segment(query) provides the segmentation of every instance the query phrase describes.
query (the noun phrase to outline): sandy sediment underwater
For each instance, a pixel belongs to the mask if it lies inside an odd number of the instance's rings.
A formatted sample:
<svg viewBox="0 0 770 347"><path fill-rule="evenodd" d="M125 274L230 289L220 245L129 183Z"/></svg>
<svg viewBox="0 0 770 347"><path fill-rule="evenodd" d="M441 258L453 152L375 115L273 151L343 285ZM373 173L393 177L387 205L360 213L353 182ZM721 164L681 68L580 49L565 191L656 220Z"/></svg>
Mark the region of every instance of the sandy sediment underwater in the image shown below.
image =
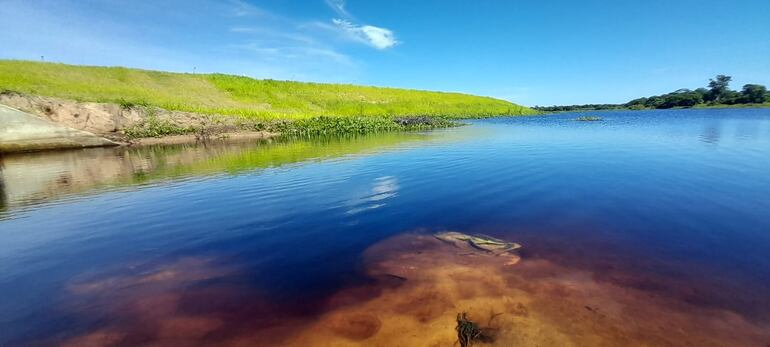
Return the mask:
<svg viewBox="0 0 770 347"><path fill-rule="evenodd" d="M212 259L187 258L129 275L74 281L68 288L79 315L102 317L105 325L59 341L64 346L370 346L458 346L458 314L462 314L479 329L480 334L470 341L471 345L488 346L764 346L770 339L770 330L748 321L738 314L725 310L701 307L665 296L595 280L590 273L568 268L546 260L523 258L517 262L518 256L462 247L426 234L402 234L375 244L363 253L364 270L370 282L341 289L307 312L291 313L258 294L233 284L233 277L242 276L236 268L220 265Z"/></svg>

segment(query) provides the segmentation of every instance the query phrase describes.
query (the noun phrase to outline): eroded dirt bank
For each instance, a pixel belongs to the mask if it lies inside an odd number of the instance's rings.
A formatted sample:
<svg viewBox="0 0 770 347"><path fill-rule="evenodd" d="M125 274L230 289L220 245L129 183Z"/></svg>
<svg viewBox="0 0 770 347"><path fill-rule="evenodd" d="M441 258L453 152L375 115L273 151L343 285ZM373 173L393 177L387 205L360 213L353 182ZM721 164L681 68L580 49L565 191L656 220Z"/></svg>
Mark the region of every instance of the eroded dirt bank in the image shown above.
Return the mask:
<svg viewBox="0 0 770 347"><path fill-rule="evenodd" d="M238 285L239 269L210 259L185 258L173 263L135 271L133 275L85 277L76 279L66 288L73 299L66 309L79 317L100 317L101 324L90 330L54 342L67 346L384 346L457 346L457 313L467 312L469 318L484 328L487 339L473 344L481 346L765 346L770 340L770 328L729 310L709 308L640 290L595 280L590 273L565 267L543 259L524 259L513 265L504 258L470 252L439 241L431 235L403 234L381 242L369 248L364 255L364 270L372 282L342 289L320 303L296 303L305 310L294 310L277 306L259 293Z"/></svg>
<svg viewBox="0 0 770 347"><path fill-rule="evenodd" d="M190 143L212 139L226 140L231 138L240 140L247 139L263 139L277 135L258 129L256 123L240 118L175 111L170 111L158 108L133 105L122 105L107 103L84 102L48 97L28 95L12 92L1 92L0 103L34 115L40 118L68 128L88 132L123 145L166 144ZM30 146L28 150L35 150L34 146Z"/></svg>

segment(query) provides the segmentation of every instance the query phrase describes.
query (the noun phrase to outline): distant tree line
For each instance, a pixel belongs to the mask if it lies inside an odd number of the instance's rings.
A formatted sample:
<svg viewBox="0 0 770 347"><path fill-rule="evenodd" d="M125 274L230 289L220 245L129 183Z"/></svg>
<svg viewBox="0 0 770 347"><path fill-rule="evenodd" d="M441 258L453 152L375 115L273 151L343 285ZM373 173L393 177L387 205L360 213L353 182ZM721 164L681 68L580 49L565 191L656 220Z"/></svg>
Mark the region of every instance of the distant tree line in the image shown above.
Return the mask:
<svg viewBox="0 0 770 347"><path fill-rule="evenodd" d="M551 112L570 111L583 111L600 110L623 109L625 104L584 104L580 105L542 106L534 106L533 109L541 111Z"/></svg>
<svg viewBox="0 0 770 347"><path fill-rule="evenodd" d="M538 110L550 112L562 111L596 110L619 109L664 109L678 107L692 107L698 105L714 106L721 105L754 104L760 104L770 102L770 93L765 86L757 84L745 84L740 92L729 89L729 84L733 77L719 74L715 79L711 79L707 88L699 88L694 90L686 89L680 89L670 93L635 99L623 104L592 104L582 105L533 107Z"/></svg>

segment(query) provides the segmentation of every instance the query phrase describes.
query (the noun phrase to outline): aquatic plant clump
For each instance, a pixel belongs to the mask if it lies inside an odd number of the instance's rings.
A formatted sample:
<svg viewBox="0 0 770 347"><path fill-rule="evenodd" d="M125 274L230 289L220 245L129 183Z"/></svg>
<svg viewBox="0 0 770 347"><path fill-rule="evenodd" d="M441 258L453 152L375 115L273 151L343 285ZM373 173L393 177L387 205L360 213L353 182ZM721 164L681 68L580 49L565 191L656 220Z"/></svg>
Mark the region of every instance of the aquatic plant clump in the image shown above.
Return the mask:
<svg viewBox="0 0 770 347"><path fill-rule="evenodd" d="M291 121L279 121L268 124L267 130L280 133L284 136L310 136L344 134L361 134L379 132L421 130L459 126L461 123L440 118L431 118L423 119L419 116L416 120L406 117L394 119L387 117L330 117L323 116Z"/></svg>
<svg viewBox="0 0 770 347"><path fill-rule="evenodd" d="M457 313L457 325L455 329L457 332L457 340L461 347L471 347L475 342L490 343L494 342L499 329L490 326L495 318L503 314L504 313L494 313L490 314L488 326L482 327L477 323L469 319L466 312Z"/></svg>
<svg viewBox="0 0 770 347"><path fill-rule="evenodd" d="M458 313L457 318L457 324L456 329L458 337L458 341L461 347L468 347L472 346L473 342L478 339L482 335L482 331L479 327L475 322L471 321L467 318L467 313L463 312L464 313Z"/></svg>

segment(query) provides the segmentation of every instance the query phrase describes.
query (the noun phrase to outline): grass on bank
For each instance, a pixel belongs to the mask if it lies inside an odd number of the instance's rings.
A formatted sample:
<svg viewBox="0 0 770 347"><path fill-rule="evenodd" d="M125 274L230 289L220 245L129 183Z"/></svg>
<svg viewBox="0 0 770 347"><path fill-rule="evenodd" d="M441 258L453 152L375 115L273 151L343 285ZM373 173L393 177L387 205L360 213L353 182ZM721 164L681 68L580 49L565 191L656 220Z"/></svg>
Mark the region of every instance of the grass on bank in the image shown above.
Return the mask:
<svg viewBox="0 0 770 347"><path fill-rule="evenodd" d="M0 90L92 102L116 103L125 107L152 106L170 110L237 116L263 120L292 120L313 119L319 117L401 117L430 116L448 119L537 114L534 110L499 99L462 94L364 86L267 80L220 74L193 74L152 71L117 67L95 67L12 60L0 60ZM343 123L334 126L347 126Z"/></svg>

